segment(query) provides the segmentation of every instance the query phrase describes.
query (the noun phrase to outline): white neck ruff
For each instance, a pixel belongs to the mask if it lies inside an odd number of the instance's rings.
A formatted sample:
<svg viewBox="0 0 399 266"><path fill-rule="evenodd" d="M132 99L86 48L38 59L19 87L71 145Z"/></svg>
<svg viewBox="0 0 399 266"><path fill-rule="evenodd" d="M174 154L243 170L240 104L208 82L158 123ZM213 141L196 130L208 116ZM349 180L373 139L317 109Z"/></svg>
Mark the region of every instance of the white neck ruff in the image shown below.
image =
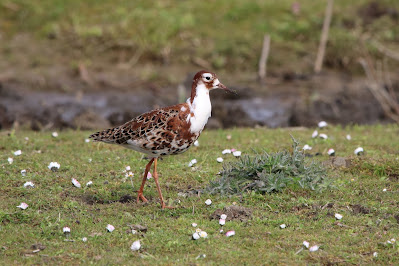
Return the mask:
<svg viewBox="0 0 399 266"><path fill-rule="evenodd" d="M196 86L196 94L192 103L190 97L187 101L190 107L190 113L187 119L190 123L190 129L191 133L198 133L202 131L207 122L209 117L211 117L211 103L209 95L209 91L202 82ZM190 116L192 112L193 116Z"/></svg>

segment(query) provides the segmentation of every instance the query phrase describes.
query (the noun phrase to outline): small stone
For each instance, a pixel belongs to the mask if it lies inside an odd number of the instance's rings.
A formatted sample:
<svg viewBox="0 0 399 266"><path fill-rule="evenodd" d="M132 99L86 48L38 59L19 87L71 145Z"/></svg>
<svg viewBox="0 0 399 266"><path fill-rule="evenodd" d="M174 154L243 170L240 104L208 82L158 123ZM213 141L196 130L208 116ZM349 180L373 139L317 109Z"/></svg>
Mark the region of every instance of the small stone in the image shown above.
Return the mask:
<svg viewBox="0 0 399 266"><path fill-rule="evenodd" d="M359 147L355 149L354 154L357 155L361 155L364 151L365 150L361 147Z"/></svg>
<svg viewBox="0 0 399 266"><path fill-rule="evenodd" d="M334 215L337 220L341 220L343 217L341 214L335 213L335 215Z"/></svg>
<svg viewBox="0 0 399 266"><path fill-rule="evenodd" d="M230 237L235 235L235 231L233 230L229 230L231 231L226 232L225 236L226 234L226 237Z"/></svg>
<svg viewBox="0 0 399 266"><path fill-rule="evenodd" d="M130 248L132 251L138 251L141 247L141 245L140 240L137 240L133 242Z"/></svg>
<svg viewBox="0 0 399 266"><path fill-rule="evenodd" d="M314 252L318 250L319 248L319 246L315 245L309 248L310 253L311 252Z"/></svg>
<svg viewBox="0 0 399 266"><path fill-rule="evenodd" d="M52 132L52 137L56 138L57 136L58 138L58 133L56 132Z"/></svg>
<svg viewBox="0 0 399 266"><path fill-rule="evenodd" d="M20 150L18 150L14 152L15 157L16 156L20 156L22 153L22 151Z"/></svg>
<svg viewBox="0 0 399 266"><path fill-rule="evenodd" d="M327 122L323 121L321 121L318 123L318 127L321 128L327 127L328 123L327 125Z"/></svg>
<svg viewBox="0 0 399 266"><path fill-rule="evenodd" d="M223 162L223 158L219 157L215 160L217 160L217 162L222 163Z"/></svg>
<svg viewBox="0 0 399 266"><path fill-rule="evenodd" d="M213 204L212 203L211 199L207 199L205 202L205 204L209 206L209 205Z"/></svg>
<svg viewBox="0 0 399 266"><path fill-rule="evenodd" d="M286 224L281 224L280 227L281 229L285 229L286 228Z"/></svg>

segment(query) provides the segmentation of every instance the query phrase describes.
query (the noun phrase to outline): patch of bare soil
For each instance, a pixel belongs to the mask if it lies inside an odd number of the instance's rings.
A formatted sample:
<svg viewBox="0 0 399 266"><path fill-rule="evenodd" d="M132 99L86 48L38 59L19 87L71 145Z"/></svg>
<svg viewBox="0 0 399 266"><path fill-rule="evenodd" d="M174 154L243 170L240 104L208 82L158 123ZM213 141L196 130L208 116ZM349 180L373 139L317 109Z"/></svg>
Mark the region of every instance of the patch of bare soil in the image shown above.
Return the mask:
<svg viewBox="0 0 399 266"><path fill-rule="evenodd" d="M371 210L366 207L359 204L354 204L352 205L353 204L349 205L351 209L354 214L369 214Z"/></svg>
<svg viewBox="0 0 399 266"><path fill-rule="evenodd" d="M226 214L228 216L227 217L226 221L237 220L238 220L242 222L248 221L252 216L252 210L241 206L237 206L233 205L232 206L228 206L223 209L224 210L218 209L210 216L210 220L211 219L219 220L222 214Z"/></svg>

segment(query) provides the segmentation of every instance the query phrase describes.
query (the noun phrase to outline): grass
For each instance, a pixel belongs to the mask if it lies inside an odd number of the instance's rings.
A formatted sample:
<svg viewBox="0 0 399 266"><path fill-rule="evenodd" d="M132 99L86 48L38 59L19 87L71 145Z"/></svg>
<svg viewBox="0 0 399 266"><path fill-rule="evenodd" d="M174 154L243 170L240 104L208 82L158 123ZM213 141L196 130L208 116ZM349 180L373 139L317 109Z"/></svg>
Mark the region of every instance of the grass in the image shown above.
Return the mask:
<svg viewBox="0 0 399 266"><path fill-rule="evenodd" d="M215 2L201 1L169 1L157 0L153 1L93 0L88 1L38 0L25 1L21 0L9 1L5 0L0 3L0 20L5 36L11 36L17 33L28 33L42 40L46 40L49 48L58 46L60 51L74 57L77 51L81 51L75 59L85 62L96 61L96 58L116 51L119 57L126 56L127 60L139 56L140 63L149 61L189 64L196 56L208 62L212 68L234 70L256 70L264 33L270 34L272 41L272 52L269 65L275 70L282 67L289 71L297 72L299 64L301 69L311 69L315 55L318 45L324 15L325 1L302 0L262 1L224 0ZM334 11L326 57L326 65L335 68L361 69L356 60L366 52L378 55L374 48L360 45L362 37L369 36L393 48L397 47L399 33L395 17L385 10L399 10L399 2L395 0L381 0L375 11L369 10L370 15L360 13L372 1L368 0L359 0L354 3L342 0L337 0L334 4ZM292 14L291 7L294 2L300 2L300 14Z"/></svg>
<svg viewBox="0 0 399 266"><path fill-rule="evenodd" d="M331 137L327 140L311 139L312 129L240 129L205 131L200 139L200 145L179 156L166 158L159 163L161 185L165 198L178 208L171 210L161 210L159 204L154 182L150 180L144 192L150 203L146 205L136 204L134 199L146 161L138 153L115 146L84 142L90 132L74 131L61 131L58 138L52 138L50 132L18 131L14 133L0 132L0 175L2 183L0 187L0 252L3 264L84 264L88 263L109 264L238 264L321 264L336 263L359 264L398 264L398 244L388 245L382 244L392 238L399 239L398 185L399 157L398 126L390 125L374 126L332 127L324 131ZM290 134L300 141L313 146L312 153L321 152L322 156L312 157L319 162L329 160L326 154L328 148L333 147L339 155L353 160L349 168L333 168L328 171L329 177L334 179L334 186L320 193L298 187L288 187L280 192L271 194L245 193L235 196L205 195L188 197L178 196L179 192L206 187L211 180L216 180L222 167L216 160L223 149L235 147L245 154L252 154L254 149L258 151L276 152L289 148L292 142ZM247 221L229 220L224 227L226 231L232 229L236 231L236 236L228 238L219 233L220 227L217 220L211 220L210 216L217 210L235 203L252 210L252 217ZM189 239L194 231L193 222L208 233L208 238L195 241ZM148 227L147 233L140 235L130 234L130 224L139 224ZM304 239L321 247L319 251L311 253L306 250L300 251ZM135 174L133 188L122 172L128 164ZM143 248L138 252L130 252L130 244L140 238ZM52 172L47 167L51 161L57 161L62 165L58 172ZM365 148L365 155L361 157L354 156L353 151L358 146ZM46 247L40 252L32 253L32 245L40 243ZM194 171L187 167L188 162L195 157L198 161ZM71 178L77 178L83 186L79 189L71 185ZM71 235L67 238L62 232L64 225L71 228ZM35 188L29 189L22 187L26 181L35 182ZM23 201L30 205L25 211L15 207ZM134 197L132 202L119 201L125 194ZM107 233L105 228L108 223L116 227L115 232ZM225 163L237 160L231 155L224 155ZM333 213L342 213L343 219L337 222ZM206 198L211 198L214 203L210 206L204 205ZM15 157L12 152L22 149L22 156ZM26 178L20 175L22 168L27 170ZM14 163L10 165L7 161L8 157L14 157ZM352 137L351 142L344 139L348 132ZM90 187L84 187L90 179L94 184ZM287 229L280 229L279 224L287 224ZM205 258L195 259L201 254L206 254ZM226 135L232 135L231 141L226 139ZM378 257L373 257L373 252L378 252ZM87 236L87 243L81 240Z"/></svg>

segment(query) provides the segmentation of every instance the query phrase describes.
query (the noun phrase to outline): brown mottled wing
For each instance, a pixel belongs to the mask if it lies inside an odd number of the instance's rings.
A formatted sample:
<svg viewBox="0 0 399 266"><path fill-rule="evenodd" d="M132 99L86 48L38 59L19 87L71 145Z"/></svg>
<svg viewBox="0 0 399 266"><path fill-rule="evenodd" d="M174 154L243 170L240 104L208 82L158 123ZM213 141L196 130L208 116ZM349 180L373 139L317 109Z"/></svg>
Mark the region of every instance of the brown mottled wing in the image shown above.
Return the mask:
<svg viewBox="0 0 399 266"><path fill-rule="evenodd" d="M146 153L158 155L164 155L171 154L176 151L175 148L188 146L187 148L192 144L191 139L197 139L199 135L193 134L189 131L189 122L186 121L189 114L189 107L186 103L168 107L162 108L143 114L120 126L95 133L89 136L96 141L100 141L113 144L120 144ZM188 144L185 140L190 140Z"/></svg>

